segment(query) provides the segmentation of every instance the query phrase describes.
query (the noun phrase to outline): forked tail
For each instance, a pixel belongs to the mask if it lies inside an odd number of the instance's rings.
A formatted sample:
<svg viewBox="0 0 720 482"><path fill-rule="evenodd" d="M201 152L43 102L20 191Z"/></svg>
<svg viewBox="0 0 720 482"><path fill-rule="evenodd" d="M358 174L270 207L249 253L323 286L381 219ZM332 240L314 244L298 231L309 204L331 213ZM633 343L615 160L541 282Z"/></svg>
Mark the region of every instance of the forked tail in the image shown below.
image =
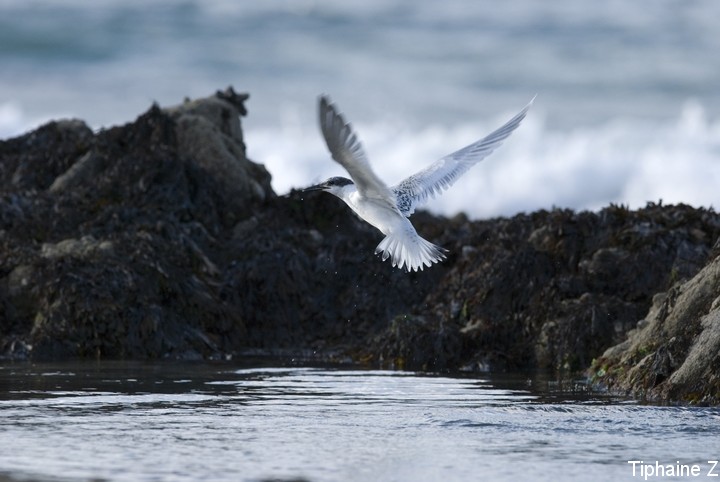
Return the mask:
<svg viewBox="0 0 720 482"><path fill-rule="evenodd" d="M434 263L444 260L446 257L446 250L429 242L421 237L412 229L388 234L379 244L376 248L375 254L382 253L382 260L384 261L390 256L394 267L404 268L408 271L422 271L425 266L429 267Z"/></svg>

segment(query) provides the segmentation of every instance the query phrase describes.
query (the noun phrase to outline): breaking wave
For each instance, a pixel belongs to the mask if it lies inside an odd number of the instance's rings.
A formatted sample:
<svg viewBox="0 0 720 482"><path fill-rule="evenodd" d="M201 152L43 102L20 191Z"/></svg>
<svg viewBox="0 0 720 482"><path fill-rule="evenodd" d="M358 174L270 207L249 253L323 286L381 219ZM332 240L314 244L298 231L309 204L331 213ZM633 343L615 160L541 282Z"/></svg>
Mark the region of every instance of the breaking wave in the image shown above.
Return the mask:
<svg viewBox="0 0 720 482"><path fill-rule="evenodd" d="M612 203L627 205L632 208L642 207L648 202L680 203L709 207L717 205L720 180L720 120L709 119L701 105L689 100L675 119L667 120L616 119L594 126L581 126L561 130L547 127L541 108L531 112L521 127L494 153L471 170L447 192L426 207L434 213L449 215L464 212L475 219L555 207L594 210ZM454 127L430 126L420 130L410 130L397 123L357 124L356 130L376 171L389 184L393 184L437 159L482 137L501 124L507 118L498 116L493 122L459 125ZM266 165L272 175L274 189L281 194L343 172L342 167L331 161L315 125L288 120L278 129L263 128L246 130L249 158Z"/></svg>

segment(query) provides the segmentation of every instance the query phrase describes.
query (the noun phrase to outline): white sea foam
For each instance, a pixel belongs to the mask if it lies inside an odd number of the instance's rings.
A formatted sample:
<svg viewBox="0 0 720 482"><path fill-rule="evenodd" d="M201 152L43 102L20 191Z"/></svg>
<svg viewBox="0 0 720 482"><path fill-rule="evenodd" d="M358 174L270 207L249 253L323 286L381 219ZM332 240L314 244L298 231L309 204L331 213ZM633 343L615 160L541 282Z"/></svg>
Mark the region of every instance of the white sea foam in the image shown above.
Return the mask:
<svg viewBox="0 0 720 482"><path fill-rule="evenodd" d="M8 137L14 136L22 132L27 126L21 110L18 105L9 102L0 104L0 139L4 139Z"/></svg>
<svg viewBox="0 0 720 482"><path fill-rule="evenodd" d="M70 117L71 116L60 114L55 114L48 112L41 114L29 115L18 102L10 102L0 103L0 140L4 140L10 138L18 136L31 131L43 124L52 120L56 120Z"/></svg>
<svg viewBox="0 0 720 482"><path fill-rule="evenodd" d="M637 208L649 202L682 203L708 207L717 206L720 181L720 121L708 119L702 107L694 102L688 102L675 119L666 121L630 119L617 119L595 126L582 126L565 130L556 130L546 127L542 111L538 109L530 114L523 124L502 147L470 171L442 196L427 205L432 212L448 215L465 212L474 219L554 207L595 210L614 202ZM454 127L430 126L419 131L412 131L395 122L382 121L376 124L357 124L356 128L371 162L381 178L392 184L448 153L483 136L506 120L505 116L486 123L467 124ZM265 164L273 176L273 187L279 193L302 187L334 175L346 175L340 166L331 160L316 127L289 117L279 129L248 129L246 135L249 156L257 162Z"/></svg>

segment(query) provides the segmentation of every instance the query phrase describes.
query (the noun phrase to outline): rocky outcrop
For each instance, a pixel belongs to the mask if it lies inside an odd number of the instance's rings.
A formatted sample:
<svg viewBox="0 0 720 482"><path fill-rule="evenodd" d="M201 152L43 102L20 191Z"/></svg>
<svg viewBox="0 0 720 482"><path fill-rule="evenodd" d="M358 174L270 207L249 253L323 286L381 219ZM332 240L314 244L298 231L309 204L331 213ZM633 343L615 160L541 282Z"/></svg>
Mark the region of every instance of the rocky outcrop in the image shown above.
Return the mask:
<svg viewBox="0 0 720 482"><path fill-rule="evenodd" d="M604 384L614 391L653 401L682 401L691 403L720 404L720 256L715 256L713 260L689 281L675 284L668 292L657 294L646 318L642 320L625 341L610 348L594 362L591 371L596 383Z"/></svg>
<svg viewBox="0 0 720 482"><path fill-rule="evenodd" d="M512 218L472 222L461 220L433 224L435 229L442 228L435 239L452 251L440 284L410 314L393 320L385 332L375 338L374 353L386 360L398 359L400 366L439 369L450 367L470 370L540 368L574 371L585 368L608 347L623 341L626 335L646 314L656 293L665 290L677 280L688 279L705 265L711 244L720 231L720 217L714 212L682 206L665 206L650 204L644 209L633 211L614 205L595 213L560 210L521 214Z"/></svg>
<svg viewBox="0 0 720 482"><path fill-rule="evenodd" d="M131 124L94 133L81 121L52 122L26 135L0 143L1 229L0 347L5 356L43 358L88 356L117 357L198 357L226 351L245 338L245 326L235 310L220 298L221 273L212 254L226 230L273 195L265 168L246 160L239 120L245 98L230 89L200 102L189 102L165 111L155 106Z"/></svg>
<svg viewBox="0 0 720 482"><path fill-rule="evenodd" d="M676 397L672 387L691 386L700 399L710 399L691 381L716 373L716 365L697 365L717 342L710 270L711 249L720 232L720 216L711 210L653 204L637 211L614 205L597 212L545 211L473 222L461 215L449 219L418 212L412 221L425 238L450 250L447 261L419 273L404 273L372 255L381 236L334 198L323 193L275 195L266 168L247 159L241 123L247 96L230 90L165 109L154 106L132 123L94 133L82 121L54 121L18 138L0 141L0 357L13 358L111 357L116 358L218 358L252 353L297 355L420 370L484 370L532 368L578 371L596 362L595 375L613 387L644 386L643 394L661 393ZM695 318L671 314L695 276L703 276L703 299L693 294ZM661 375L649 382L648 365Z"/></svg>

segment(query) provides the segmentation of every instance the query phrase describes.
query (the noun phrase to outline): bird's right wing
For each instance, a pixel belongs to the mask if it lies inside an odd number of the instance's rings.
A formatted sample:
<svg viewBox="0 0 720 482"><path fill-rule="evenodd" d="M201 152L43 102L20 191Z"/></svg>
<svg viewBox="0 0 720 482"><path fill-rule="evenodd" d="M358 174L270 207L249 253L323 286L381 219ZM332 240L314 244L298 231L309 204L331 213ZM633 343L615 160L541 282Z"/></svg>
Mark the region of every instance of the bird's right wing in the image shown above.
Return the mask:
<svg viewBox="0 0 720 482"><path fill-rule="evenodd" d="M326 96L321 96L319 102L319 119L322 133L333 159L340 164L347 170L361 195L386 202L395 208L395 197L387 186L373 171L366 157L360 142L350 126L337 111L335 107Z"/></svg>
<svg viewBox="0 0 720 482"><path fill-rule="evenodd" d="M502 126L485 137L465 147L438 160L426 168L407 178L392 188L397 200L398 207L404 216L410 216L418 206L449 188L458 178L474 165L492 153L520 124L525 117L535 98L534 98L520 112Z"/></svg>

